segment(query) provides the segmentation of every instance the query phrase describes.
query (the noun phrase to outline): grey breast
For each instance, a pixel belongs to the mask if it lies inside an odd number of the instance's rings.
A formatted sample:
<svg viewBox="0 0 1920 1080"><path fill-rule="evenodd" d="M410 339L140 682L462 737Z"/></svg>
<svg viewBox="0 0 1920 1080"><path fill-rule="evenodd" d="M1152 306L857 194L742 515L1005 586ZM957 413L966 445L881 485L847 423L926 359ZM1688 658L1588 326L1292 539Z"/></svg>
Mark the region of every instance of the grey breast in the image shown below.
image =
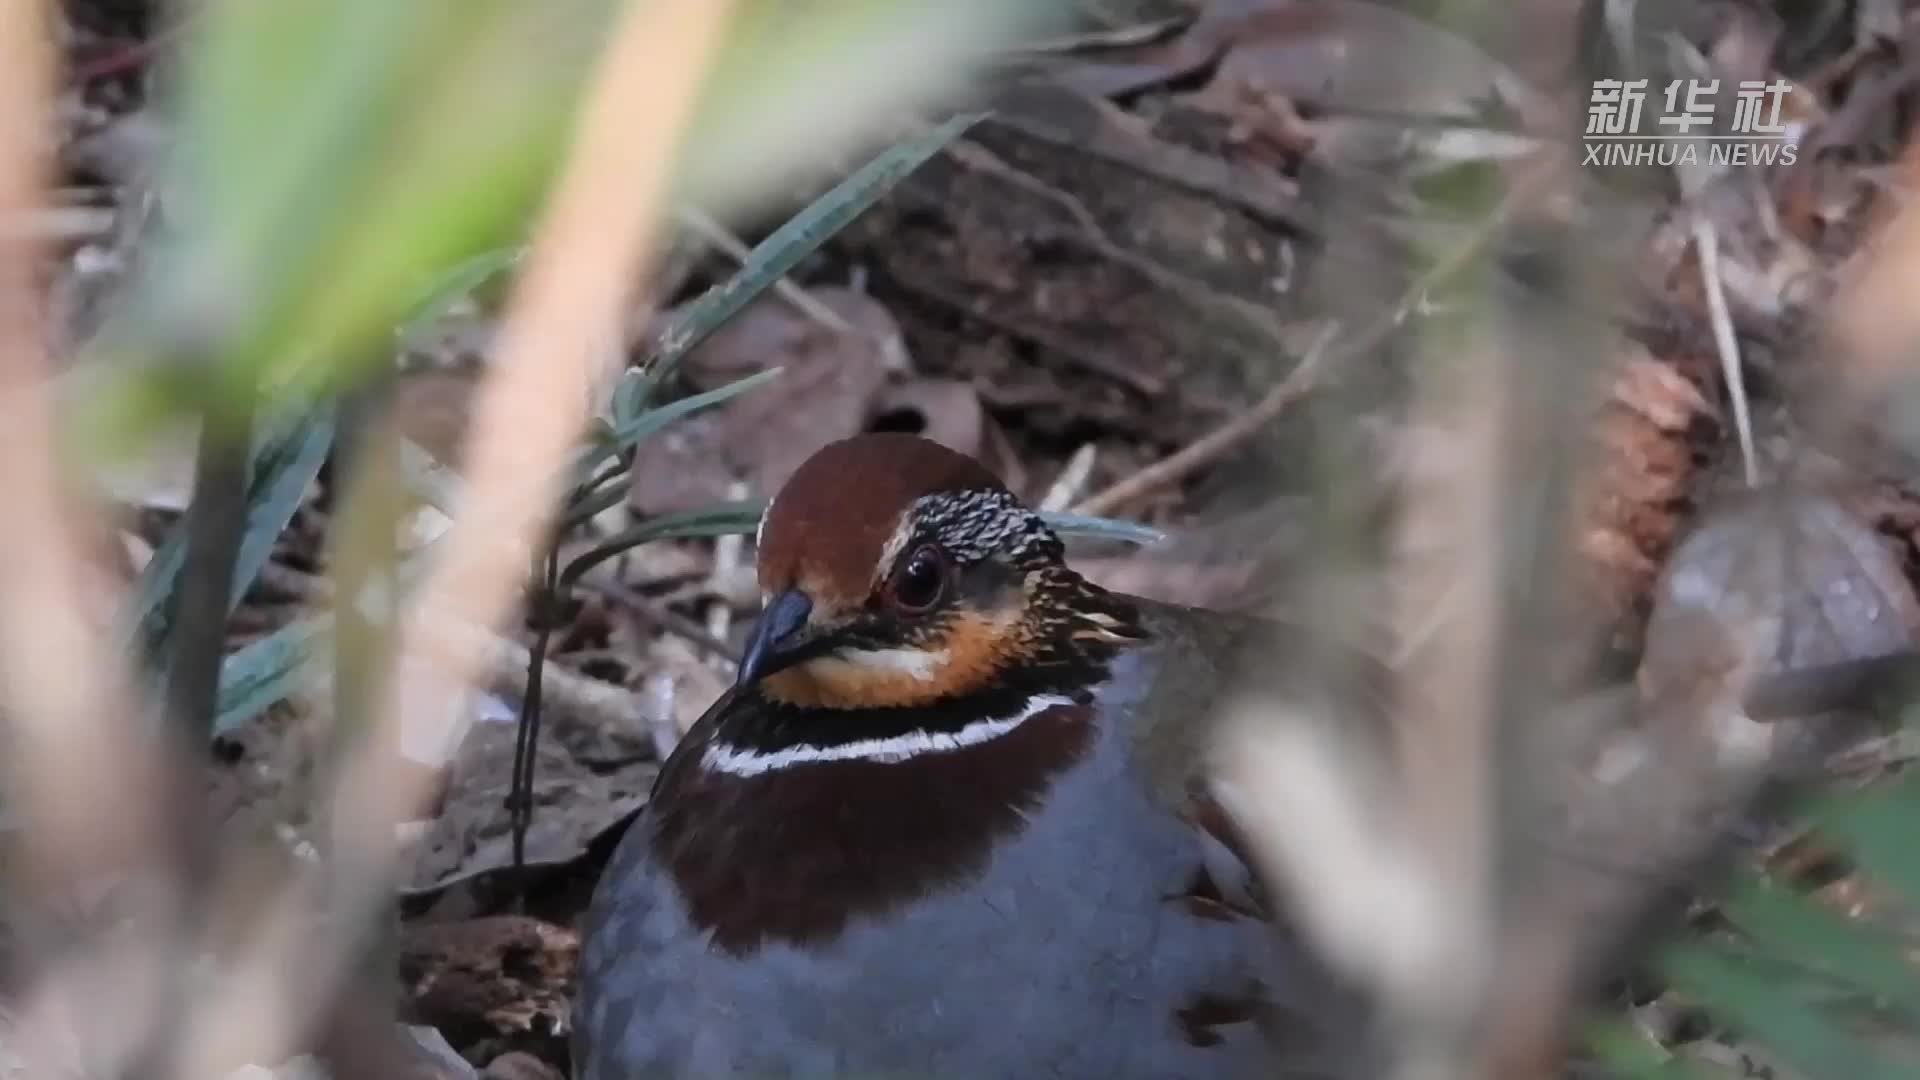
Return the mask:
<svg viewBox="0 0 1920 1080"><path fill-rule="evenodd" d="M1208 994L1233 993L1255 978L1283 997L1311 991L1289 983L1289 962L1269 928L1250 920L1199 919L1180 902L1202 856L1196 834L1152 796L1136 762L1129 726L1159 656L1151 649L1124 658L1098 696L1104 722L1093 754L1058 779L1047 800L972 883L852 926L831 943L800 949L773 943L740 960L711 949L688 925L676 889L652 866L637 826L620 846L589 915L576 1020L576 1071L590 1080L659 1076L724 1076L1209 1077L1251 1075L1267 1064L1265 1046L1249 1024L1225 1029L1216 1045L1196 1046L1175 1013Z"/></svg>

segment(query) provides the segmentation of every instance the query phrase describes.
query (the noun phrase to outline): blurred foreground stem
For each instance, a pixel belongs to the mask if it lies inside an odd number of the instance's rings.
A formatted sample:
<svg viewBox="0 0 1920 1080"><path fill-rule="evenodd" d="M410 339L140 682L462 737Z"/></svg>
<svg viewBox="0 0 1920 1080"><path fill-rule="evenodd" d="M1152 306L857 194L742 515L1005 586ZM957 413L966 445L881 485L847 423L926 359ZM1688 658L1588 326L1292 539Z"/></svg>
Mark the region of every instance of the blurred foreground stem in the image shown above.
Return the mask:
<svg viewBox="0 0 1920 1080"><path fill-rule="evenodd" d="M227 615L233 606L234 573L246 527L255 406L253 394L242 394L224 411L209 410L203 417L186 526L188 549L171 617L171 647L167 661L167 702L170 716L188 746L204 748L211 740L222 663L224 658Z"/></svg>
<svg viewBox="0 0 1920 1080"><path fill-rule="evenodd" d="M332 733L325 776L334 777L365 740L393 734L378 732L369 715L382 680L393 675L386 660L392 652L397 597L398 529L405 508L398 436L391 424L395 375L388 369L343 397L332 468L336 534L332 562L335 584L336 633L333 639L333 698ZM390 910L376 916L363 939L357 974L360 986L349 996L374 1016L389 1019L396 1004L398 911ZM355 883L339 876L354 871L354 859L338 857L343 839L331 833L324 840L330 892L335 898L350 895ZM398 739L391 744L365 748L369 753L402 754ZM318 820L335 821L339 815L326 811Z"/></svg>

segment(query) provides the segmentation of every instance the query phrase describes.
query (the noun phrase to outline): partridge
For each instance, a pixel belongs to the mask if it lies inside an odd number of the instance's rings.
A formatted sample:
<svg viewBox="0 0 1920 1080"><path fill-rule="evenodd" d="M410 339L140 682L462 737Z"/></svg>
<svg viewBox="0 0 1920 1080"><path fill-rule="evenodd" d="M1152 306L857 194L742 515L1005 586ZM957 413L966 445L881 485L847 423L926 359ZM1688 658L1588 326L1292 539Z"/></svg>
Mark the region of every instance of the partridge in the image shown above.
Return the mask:
<svg viewBox="0 0 1920 1080"><path fill-rule="evenodd" d="M1231 656L1252 656L1269 669L1290 664L1287 639L1275 626L1109 593L1072 572L1058 537L978 462L915 436L870 433L827 446L805 462L767 507L756 542L764 609L745 646L736 681L679 743L606 869L587 914L572 1048L576 1076L599 1080L647 1077L840 1076L1147 1078L1364 1075L1365 1010L1298 938L1246 860L1240 830L1211 795L1203 765L1208 720Z"/></svg>

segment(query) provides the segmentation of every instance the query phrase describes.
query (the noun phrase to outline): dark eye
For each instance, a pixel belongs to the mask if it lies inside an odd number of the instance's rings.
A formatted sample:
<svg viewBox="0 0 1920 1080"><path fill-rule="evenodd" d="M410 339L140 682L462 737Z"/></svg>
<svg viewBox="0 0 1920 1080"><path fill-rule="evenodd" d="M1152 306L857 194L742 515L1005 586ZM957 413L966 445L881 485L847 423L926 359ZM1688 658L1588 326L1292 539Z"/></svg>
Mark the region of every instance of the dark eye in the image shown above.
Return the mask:
<svg viewBox="0 0 1920 1080"><path fill-rule="evenodd" d="M890 585L891 596L895 606L910 613L923 613L936 605L944 594L947 572L947 566L941 551L934 545L923 545L914 551L911 555L894 573Z"/></svg>

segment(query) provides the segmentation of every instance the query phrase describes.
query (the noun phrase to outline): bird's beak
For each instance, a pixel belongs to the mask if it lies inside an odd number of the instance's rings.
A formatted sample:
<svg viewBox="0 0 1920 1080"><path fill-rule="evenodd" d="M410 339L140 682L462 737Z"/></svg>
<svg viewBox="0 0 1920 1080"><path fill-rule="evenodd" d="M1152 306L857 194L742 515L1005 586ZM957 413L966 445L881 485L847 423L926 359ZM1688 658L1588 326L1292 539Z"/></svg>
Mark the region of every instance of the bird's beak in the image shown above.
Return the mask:
<svg viewBox="0 0 1920 1080"><path fill-rule="evenodd" d="M743 687L805 658L809 653L802 648L813 635L805 633L813 604L806 594L789 588L769 600L749 636L739 666L735 686Z"/></svg>

